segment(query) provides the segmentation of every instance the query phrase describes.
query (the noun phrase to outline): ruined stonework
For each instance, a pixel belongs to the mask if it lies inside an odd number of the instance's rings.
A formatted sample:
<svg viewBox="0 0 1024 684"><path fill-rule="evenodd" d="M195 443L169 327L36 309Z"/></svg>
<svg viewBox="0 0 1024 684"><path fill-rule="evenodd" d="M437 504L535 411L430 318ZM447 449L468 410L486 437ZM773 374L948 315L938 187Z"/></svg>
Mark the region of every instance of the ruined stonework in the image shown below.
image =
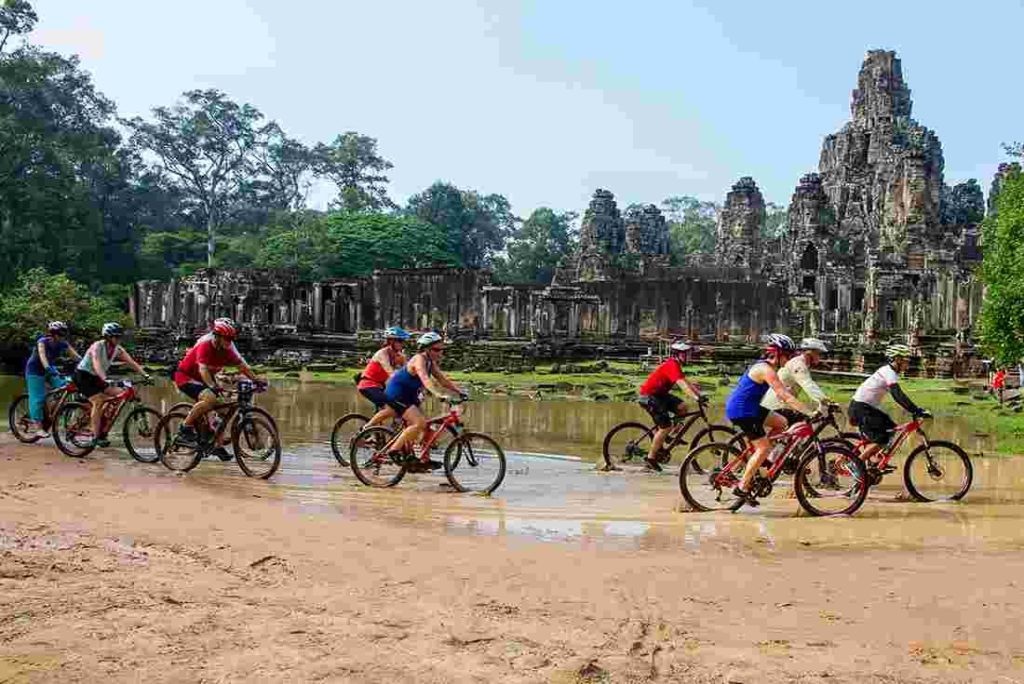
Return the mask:
<svg viewBox="0 0 1024 684"><path fill-rule="evenodd" d="M669 234L666 220L660 209L651 203L644 205L635 205L628 208L624 218L625 226L625 239L624 252L630 254L657 256L667 256L669 252Z"/></svg>
<svg viewBox="0 0 1024 684"><path fill-rule="evenodd" d="M585 212L581 223L578 268L583 279L600 279L608 277L608 270L612 256L622 253L625 241L624 223L612 193L599 188L595 192L589 205Z"/></svg>
<svg viewBox="0 0 1024 684"><path fill-rule="evenodd" d="M716 261L718 265L758 270L762 262L760 230L765 220L765 202L753 178L743 177L738 180L727 195L717 223Z"/></svg>

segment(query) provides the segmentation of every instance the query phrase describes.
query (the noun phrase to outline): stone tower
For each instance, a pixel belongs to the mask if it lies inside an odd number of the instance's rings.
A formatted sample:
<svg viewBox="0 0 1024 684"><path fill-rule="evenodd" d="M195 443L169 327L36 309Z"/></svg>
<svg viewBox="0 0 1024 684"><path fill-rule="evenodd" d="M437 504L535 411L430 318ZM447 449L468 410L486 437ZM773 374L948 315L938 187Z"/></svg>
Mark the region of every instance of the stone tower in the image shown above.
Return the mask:
<svg viewBox="0 0 1024 684"><path fill-rule="evenodd" d="M753 178L743 176L733 186L727 197L718 219L717 228L716 261L718 265L758 270L761 263L761 248L760 229L765 220L765 202Z"/></svg>
<svg viewBox="0 0 1024 684"><path fill-rule="evenodd" d="M624 220L625 228L625 237L624 252L648 256L669 255L669 235L666 221L660 209L652 204L631 206L626 212Z"/></svg>
<svg viewBox="0 0 1024 684"><path fill-rule="evenodd" d="M611 263L615 256L623 252L625 237L624 223L612 193L603 189L597 189L594 194L582 220L580 234L579 258L577 266L577 277L581 280L601 280L609 277Z"/></svg>

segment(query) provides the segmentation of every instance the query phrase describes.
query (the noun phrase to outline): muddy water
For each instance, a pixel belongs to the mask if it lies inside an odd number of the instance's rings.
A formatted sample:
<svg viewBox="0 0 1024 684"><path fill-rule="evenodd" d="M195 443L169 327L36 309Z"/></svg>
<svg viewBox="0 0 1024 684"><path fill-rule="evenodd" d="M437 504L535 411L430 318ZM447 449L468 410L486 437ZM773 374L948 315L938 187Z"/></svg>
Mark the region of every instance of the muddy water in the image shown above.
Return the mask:
<svg viewBox="0 0 1024 684"><path fill-rule="evenodd" d="M964 503L922 505L896 502L899 478L893 474L853 519L816 520L797 516L798 507L784 483L757 511L734 515L681 513L676 473L597 472L591 462L599 457L601 440L611 424L644 416L632 403L548 401L484 396L469 406L465 418L470 428L494 435L509 453L509 472L496 497L455 496L438 475L410 475L394 490L365 489L333 460L325 443L336 418L351 411L367 412L368 404L352 389L331 384L279 382L257 402L277 417L286 446L283 467L270 484L245 479L235 465L208 461L182 479L184 486L214 489L230 496L274 498L312 513L384 520L400 524L437 526L456 534L495 535L641 548L664 547L695 550L707 545L739 546L768 552L788 548L955 547L1020 548L1019 520L1024 511L1024 458L982 457L979 452L991 452L993 446L958 419L940 419L928 433L966 444L975 462L975 486ZM135 464L116 448L96 453L110 469L149 468L158 477L178 477L159 467ZM145 402L163 410L180 399L171 385L142 389ZM20 390L21 379L0 375L0 407ZM53 449L48 441L37 448Z"/></svg>

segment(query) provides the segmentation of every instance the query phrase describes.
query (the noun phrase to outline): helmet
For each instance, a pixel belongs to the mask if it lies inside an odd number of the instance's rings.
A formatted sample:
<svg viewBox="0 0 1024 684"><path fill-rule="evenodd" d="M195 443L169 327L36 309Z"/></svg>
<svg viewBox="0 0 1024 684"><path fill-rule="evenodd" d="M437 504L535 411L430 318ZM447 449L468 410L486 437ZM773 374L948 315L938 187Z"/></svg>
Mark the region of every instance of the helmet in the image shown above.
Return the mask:
<svg viewBox="0 0 1024 684"><path fill-rule="evenodd" d="M403 341L409 339L411 335L409 333L399 326L392 326L384 330L384 338L387 340L395 339Z"/></svg>
<svg viewBox="0 0 1024 684"><path fill-rule="evenodd" d="M58 334L67 334L69 327L66 322L60 321L50 321L47 326L47 331L51 333Z"/></svg>
<svg viewBox="0 0 1024 684"><path fill-rule="evenodd" d="M237 325L231 318L218 318L213 323L212 328L212 332L216 335L224 337L228 339L233 339L237 337L238 333Z"/></svg>
<svg viewBox="0 0 1024 684"><path fill-rule="evenodd" d="M444 341L441 335L435 332L427 332L419 337L417 341L417 346L420 348L427 348Z"/></svg>
<svg viewBox="0 0 1024 684"><path fill-rule="evenodd" d="M677 340L670 345L670 351L674 353L688 351L692 349L692 347L687 341L683 340Z"/></svg>
<svg viewBox="0 0 1024 684"><path fill-rule="evenodd" d="M885 355L888 360L893 360L899 357L903 357L905 358L910 356L912 352L909 346L905 344L896 343L888 346L885 351Z"/></svg>
<svg viewBox="0 0 1024 684"><path fill-rule="evenodd" d="M113 322L103 324L101 332L102 336L105 337L120 336L124 334L124 328L119 323Z"/></svg>
<svg viewBox="0 0 1024 684"><path fill-rule="evenodd" d="M796 346L792 339L786 335L782 334L774 333L767 336L766 347L767 350L773 350L784 352L792 352L796 350Z"/></svg>
<svg viewBox="0 0 1024 684"><path fill-rule="evenodd" d="M799 348L801 350L812 350L827 353L829 350L824 342L816 338L803 338L800 343Z"/></svg>

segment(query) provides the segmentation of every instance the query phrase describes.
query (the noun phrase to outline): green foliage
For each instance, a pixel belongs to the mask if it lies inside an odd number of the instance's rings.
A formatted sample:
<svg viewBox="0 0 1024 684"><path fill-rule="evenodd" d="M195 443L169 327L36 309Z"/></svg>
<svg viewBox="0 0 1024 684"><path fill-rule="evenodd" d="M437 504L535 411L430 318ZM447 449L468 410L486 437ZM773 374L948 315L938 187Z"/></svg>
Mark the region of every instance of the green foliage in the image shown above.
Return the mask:
<svg viewBox="0 0 1024 684"><path fill-rule="evenodd" d="M1015 363L1024 357L1024 278L1020 278L1024 270L1024 175L1019 168L1013 168L1003 180L997 200L997 215L985 221L984 228L985 247L982 274L987 291L979 322L980 333L984 348L1002 364Z"/></svg>
<svg viewBox="0 0 1024 684"><path fill-rule="evenodd" d="M15 35L22 35L31 32L38 20L38 17L28 0L4 0L0 6L0 53L4 50L9 39Z"/></svg>
<svg viewBox="0 0 1024 684"><path fill-rule="evenodd" d="M786 208L771 202L767 202L766 207L765 221L760 228L761 237L767 239L774 239L784 237L788 231L788 211Z"/></svg>
<svg viewBox="0 0 1024 684"><path fill-rule="evenodd" d="M576 236L572 224L576 216L574 212L558 213L549 208L543 207L535 210L513 235L506 247L506 257L496 257L493 264L496 278L501 282L514 283L550 283L557 264L575 248Z"/></svg>
<svg viewBox="0 0 1024 684"><path fill-rule="evenodd" d="M0 342L14 345L31 343L32 338L44 332L46 323L52 320L64 320L71 325L73 334L78 338L91 340L97 338L104 322L117 321L130 326L130 318L115 304L124 294L123 289L116 290L105 297L94 295L83 285L74 281L63 273L51 275L41 268L34 268L23 273L15 284L6 289L0 299Z"/></svg>
<svg viewBox="0 0 1024 684"><path fill-rule="evenodd" d="M394 166L378 154L376 139L350 131L338 136L330 145L318 144L314 151L314 164L318 174L331 180L338 187L339 195L334 204L335 208L345 211L381 211L395 206L388 196L386 186L389 180L385 173Z"/></svg>
<svg viewBox="0 0 1024 684"><path fill-rule="evenodd" d="M482 195L474 191L461 190L450 184L438 181L424 191L410 198L406 211L424 221L443 229L447 235L449 247L466 266L481 267L489 264L493 256L503 248L517 221L506 198L499 194Z"/></svg>
<svg viewBox="0 0 1024 684"><path fill-rule="evenodd" d="M158 279L187 274L203 264L206 251L205 238L202 232L186 227L179 231L155 232L147 234L143 240L140 253L140 265L147 278Z"/></svg>
<svg viewBox="0 0 1024 684"><path fill-rule="evenodd" d="M683 265L688 254L709 254L713 252L716 244L716 222L720 207L713 202L706 202L690 196L675 196L662 201L662 206L668 224L670 240L670 252L674 264Z"/></svg>
<svg viewBox="0 0 1024 684"><path fill-rule="evenodd" d="M981 187L974 178L951 187L944 185L941 199L940 220L943 225L977 225L981 223L985 214L985 201Z"/></svg>

